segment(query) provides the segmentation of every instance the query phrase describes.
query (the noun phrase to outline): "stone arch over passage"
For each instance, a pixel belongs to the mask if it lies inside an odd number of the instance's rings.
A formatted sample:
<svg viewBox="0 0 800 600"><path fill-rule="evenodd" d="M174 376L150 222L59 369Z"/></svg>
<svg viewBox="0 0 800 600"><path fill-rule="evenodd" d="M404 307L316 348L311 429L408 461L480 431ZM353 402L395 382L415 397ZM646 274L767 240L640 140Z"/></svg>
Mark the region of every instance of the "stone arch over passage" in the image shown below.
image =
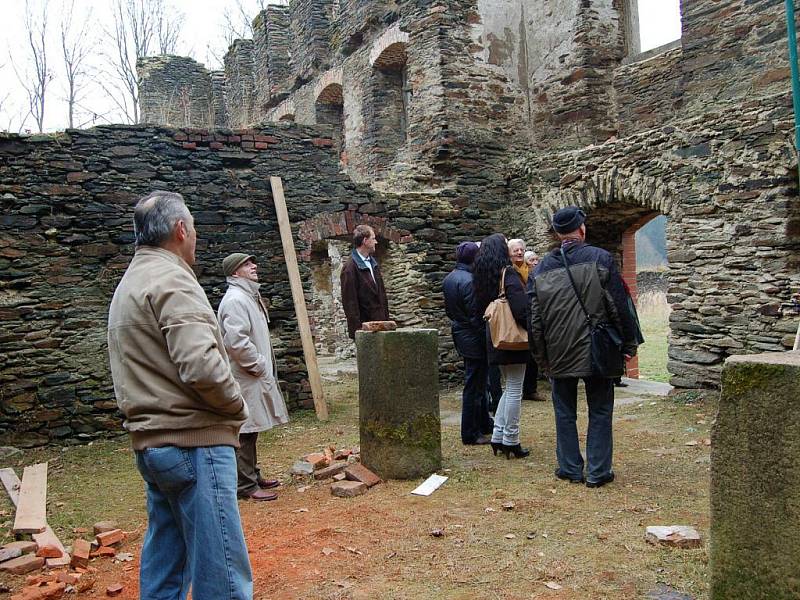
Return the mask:
<svg viewBox="0 0 800 600"><path fill-rule="evenodd" d="M315 123L334 126L334 139L343 164L347 164L344 124L344 99L341 69L334 69L324 74L317 83L314 90L315 106Z"/></svg>
<svg viewBox="0 0 800 600"><path fill-rule="evenodd" d="M365 143L370 149L372 168L379 172L385 169L393 162L398 150L406 143L407 137L409 105L411 101L411 90L407 73L407 54L408 34L402 31L396 26L383 34L373 45L370 55L369 95L364 107L366 126Z"/></svg>
<svg viewBox="0 0 800 600"><path fill-rule="evenodd" d="M679 212L674 193L662 182L639 173L624 173L616 169L603 172L597 172L590 178L582 181L580 193L569 190L552 191L550 208L542 214L543 226L548 226L552 213L559 208L571 205L577 205L586 212L587 243L606 249L614 255L623 278L630 291L632 297L639 308L637 244L637 233L649 223L660 216L666 216L669 222ZM642 356L646 364L644 377L666 379L667 358L663 350L663 334L668 326L669 308L662 293L659 299L662 305L658 314L653 310L646 316L658 322L647 321L647 325L660 333L658 339L652 339ZM662 248L666 265L658 275L662 287L665 292L670 278L669 266L666 262L666 248ZM629 362L627 376L634 378L640 377L640 363L638 357ZM553 246L557 245L552 234L548 232ZM667 232L668 244L670 236Z"/></svg>

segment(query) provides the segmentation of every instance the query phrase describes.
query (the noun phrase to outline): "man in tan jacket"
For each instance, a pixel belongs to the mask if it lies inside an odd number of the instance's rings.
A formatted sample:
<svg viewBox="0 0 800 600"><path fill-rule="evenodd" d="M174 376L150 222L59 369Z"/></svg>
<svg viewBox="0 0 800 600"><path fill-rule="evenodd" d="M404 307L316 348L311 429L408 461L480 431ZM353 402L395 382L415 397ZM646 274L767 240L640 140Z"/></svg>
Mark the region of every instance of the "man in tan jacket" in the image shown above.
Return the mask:
<svg viewBox="0 0 800 600"><path fill-rule="evenodd" d="M186 598L190 586L195 600L252 599L252 576L236 498L236 448L239 429L248 414L239 386L233 377L215 315L191 267L195 261L196 236L193 219L180 194L158 191L141 198L134 209L135 254L114 294L109 311L108 336L109 357L116 398L134 447L138 469L146 483L148 524L141 555L140 598Z"/></svg>
<svg viewBox="0 0 800 600"><path fill-rule="evenodd" d="M249 416L239 433L240 446L237 451L238 483L238 496L252 500L267 501L277 499L277 494L266 490L280 486L278 480L263 478L257 465L257 444L258 433L288 421L288 413L277 379L277 371L268 328L269 317L260 295L257 268L254 256L243 253L232 253L223 260L222 265L228 288L219 306L218 318L226 350L231 358L232 372L240 386L248 408Z"/></svg>

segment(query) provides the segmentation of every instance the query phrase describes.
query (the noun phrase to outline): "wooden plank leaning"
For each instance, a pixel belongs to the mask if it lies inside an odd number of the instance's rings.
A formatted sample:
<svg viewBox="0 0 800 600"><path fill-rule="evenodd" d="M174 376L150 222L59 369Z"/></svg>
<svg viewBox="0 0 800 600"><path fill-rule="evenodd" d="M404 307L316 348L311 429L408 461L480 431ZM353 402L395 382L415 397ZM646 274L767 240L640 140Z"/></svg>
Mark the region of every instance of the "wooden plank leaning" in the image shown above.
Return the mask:
<svg viewBox="0 0 800 600"><path fill-rule="evenodd" d="M13 533L41 533L47 528L46 515L47 469L47 463L40 463L31 466L25 467L19 493L17 509L13 529Z"/></svg>
<svg viewBox="0 0 800 600"><path fill-rule="evenodd" d="M300 278L293 238L282 186L282 181L280 177L270 177L272 192L290 284L309 380L316 413L319 420L328 420L328 411L323 392L314 343L309 321L302 285Z"/></svg>

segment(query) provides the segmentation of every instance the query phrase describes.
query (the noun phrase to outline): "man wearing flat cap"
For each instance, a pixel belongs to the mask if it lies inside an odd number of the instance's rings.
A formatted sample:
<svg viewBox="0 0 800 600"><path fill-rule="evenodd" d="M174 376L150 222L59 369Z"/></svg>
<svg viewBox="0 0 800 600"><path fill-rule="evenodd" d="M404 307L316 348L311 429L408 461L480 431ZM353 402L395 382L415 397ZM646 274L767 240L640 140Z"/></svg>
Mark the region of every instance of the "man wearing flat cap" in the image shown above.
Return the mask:
<svg viewBox="0 0 800 600"><path fill-rule="evenodd" d="M476 309L472 279L472 267L479 248L476 242L467 241L459 244L456 250L456 267L444 278L443 287L446 314L450 318L452 334L455 348L464 361L464 389L462 395L461 435L462 443L468 445L490 443L493 426L493 421L489 415L487 389L488 366L486 352L485 324Z"/></svg>
<svg viewBox="0 0 800 600"><path fill-rule="evenodd" d="M256 446L258 433L288 421L287 409L277 381L277 371L268 329L269 317L260 295L256 262L254 256L244 253L233 253L224 258L222 265L228 288L218 308L218 319L226 350L231 360L231 370L240 387L249 410L249 417L241 428L239 435L240 447L237 451L238 484L237 491L239 497L263 501L276 499L278 495L267 490L279 486L278 480L267 480L262 477L257 462Z"/></svg>
<svg viewBox="0 0 800 600"><path fill-rule="evenodd" d="M547 254L535 269L533 283L530 289L530 317L529 328L532 350L539 367L551 380L556 429L557 478L575 483L585 482L588 487L599 487L614 480L612 465L612 423L614 400L613 377L598 376L592 364L591 343L587 312L593 327L602 322L614 325L621 334L626 360L635 355L637 347L635 323L627 306L627 296L622 279L612 255L605 250L586 244L586 214L575 205L558 210L552 217L552 227L560 242L559 247ZM584 460L580 450L576 424L578 379L584 380L589 414L586 448L586 469L584 475Z"/></svg>

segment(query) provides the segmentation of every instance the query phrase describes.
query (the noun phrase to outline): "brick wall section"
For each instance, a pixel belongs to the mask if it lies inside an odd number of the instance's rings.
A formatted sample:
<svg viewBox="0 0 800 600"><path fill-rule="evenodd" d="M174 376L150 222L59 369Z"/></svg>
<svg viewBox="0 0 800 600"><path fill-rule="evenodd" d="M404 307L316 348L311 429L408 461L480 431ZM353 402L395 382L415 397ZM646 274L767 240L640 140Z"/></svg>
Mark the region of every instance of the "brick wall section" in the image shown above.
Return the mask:
<svg viewBox="0 0 800 600"><path fill-rule="evenodd" d="M259 119L254 109L255 95L254 62L254 44L252 40L235 40L224 57L226 80L226 101L228 121L228 125L232 127L247 127Z"/></svg>

